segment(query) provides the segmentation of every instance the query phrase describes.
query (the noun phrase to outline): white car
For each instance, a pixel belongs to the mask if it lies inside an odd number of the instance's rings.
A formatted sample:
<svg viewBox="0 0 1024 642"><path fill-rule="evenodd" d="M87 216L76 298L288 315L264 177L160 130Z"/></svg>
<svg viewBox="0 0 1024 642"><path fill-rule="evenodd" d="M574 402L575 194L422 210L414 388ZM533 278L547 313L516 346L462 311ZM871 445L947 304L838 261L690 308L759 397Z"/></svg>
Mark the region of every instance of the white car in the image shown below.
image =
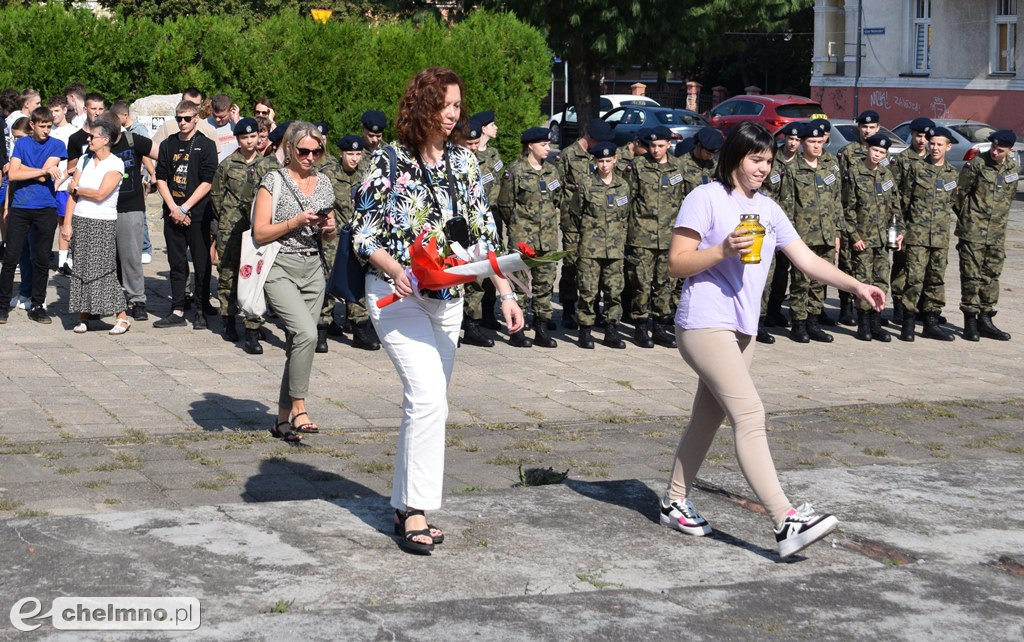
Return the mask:
<svg viewBox="0 0 1024 642"><path fill-rule="evenodd" d="M600 96L599 117L603 116L613 109L623 105L638 105L661 106L658 102L648 97L628 94L611 94ZM550 137L551 141L556 144L560 143L562 125L563 111L551 116L549 121ZM567 129L572 132L578 131L577 116L574 106L569 106L564 114Z"/></svg>

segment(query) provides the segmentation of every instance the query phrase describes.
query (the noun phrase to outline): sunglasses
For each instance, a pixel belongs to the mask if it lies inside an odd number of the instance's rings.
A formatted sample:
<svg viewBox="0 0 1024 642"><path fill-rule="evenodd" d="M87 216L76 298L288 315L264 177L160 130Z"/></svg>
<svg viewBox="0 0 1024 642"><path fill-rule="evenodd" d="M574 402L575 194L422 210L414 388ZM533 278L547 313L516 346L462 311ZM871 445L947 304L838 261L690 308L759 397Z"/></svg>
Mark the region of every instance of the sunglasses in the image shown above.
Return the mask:
<svg viewBox="0 0 1024 642"><path fill-rule="evenodd" d="M318 156L324 153L324 148L320 147L312 149L297 147L296 152L297 156L301 157L312 156Z"/></svg>
<svg viewBox="0 0 1024 642"><path fill-rule="evenodd" d="M270 112L269 110L256 110L254 115L261 116L269 116Z"/></svg>
<svg viewBox="0 0 1024 642"><path fill-rule="evenodd" d="M195 119L195 118L194 114L193 116L175 116L175 120L178 122L189 122Z"/></svg>
<svg viewBox="0 0 1024 642"><path fill-rule="evenodd" d="M108 139L109 137L102 135L87 135L87 137L86 137L88 141L92 141L94 139Z"/></svg>

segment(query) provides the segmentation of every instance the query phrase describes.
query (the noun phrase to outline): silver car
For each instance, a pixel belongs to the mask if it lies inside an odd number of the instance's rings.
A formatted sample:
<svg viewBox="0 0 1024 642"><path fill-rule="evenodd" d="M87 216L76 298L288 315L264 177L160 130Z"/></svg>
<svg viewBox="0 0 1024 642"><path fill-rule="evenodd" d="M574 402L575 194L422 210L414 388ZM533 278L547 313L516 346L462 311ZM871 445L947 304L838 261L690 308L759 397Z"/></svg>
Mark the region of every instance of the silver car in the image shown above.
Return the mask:
<svg viewBox="0 0 1024 642"><path fill-rule="evenodd" d="M952 149L946 158L959 170L977 154L987 151L992 145L987 139L997 128L979 121L956 119L933 119L936 125L949 129L955 138ZM894 133L909 143L910 139L910 121L905 121L893 129ZM1013 147L1017 155L1018 165L1024 156L1024 143L1018 141Z"/></svg>
<svg viewBox="0 0 1024 642"><path fill-rule="evenodd" d="M829 119L832 128L825 149L834 155L851 143L859 141L858 125L854 120L840 119ZM907 143L894 132L881 126L878 133L887 137L892 142L888 152L890 156L898 154L908 149ZM783 127L775 132L776 145L780 147L784 144L785 134Z"/></svg>

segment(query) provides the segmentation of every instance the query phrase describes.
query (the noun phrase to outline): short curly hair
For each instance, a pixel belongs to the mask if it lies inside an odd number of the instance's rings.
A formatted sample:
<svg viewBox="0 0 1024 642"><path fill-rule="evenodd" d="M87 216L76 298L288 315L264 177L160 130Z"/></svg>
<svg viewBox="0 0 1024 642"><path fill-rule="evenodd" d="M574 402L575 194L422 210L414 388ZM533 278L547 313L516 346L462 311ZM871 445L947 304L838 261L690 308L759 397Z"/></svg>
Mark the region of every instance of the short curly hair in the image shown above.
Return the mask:
<svg viewBox="0 0 1024 642"><path fill-rule="evenodd" d="M441 67L431 67L421 71L409 81L399 102L397 118L395 123L398 139L402 144L412 149L416 149L426 142L432 132L440 128L440 113L444 107L446 89L451 85L457 85L463 98L465 93L462 80L457 73L450 69ZM466 123L466 111L464 103L454 130L460 130Z"/></svg>

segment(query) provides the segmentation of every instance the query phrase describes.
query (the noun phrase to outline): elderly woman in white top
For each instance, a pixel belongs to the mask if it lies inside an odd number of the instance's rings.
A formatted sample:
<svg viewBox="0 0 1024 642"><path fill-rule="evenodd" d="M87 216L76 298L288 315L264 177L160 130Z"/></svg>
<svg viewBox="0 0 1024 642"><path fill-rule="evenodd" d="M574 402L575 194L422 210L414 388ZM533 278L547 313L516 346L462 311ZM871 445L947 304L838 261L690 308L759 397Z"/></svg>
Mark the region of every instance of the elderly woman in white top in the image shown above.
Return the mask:
<svg viewBox="0 0 1024 642"><path fill-rule="evenodd" d="M87 153L78 163L78 168L69 188L69 196L60 233L62 238L72 242L75 265L70 287L69 311L79 312L79 323L73 328L77 334L88 331L88 321L92 315L103 317L117 314L117 321L108 334L117 335L126 333L132 324L126 313L125 298L117 276L115 223L116 225L118 193L124 174L124 162L118 157L111 154L111 141L116 132L112 123L98 121L91 127Z"/></svg>

